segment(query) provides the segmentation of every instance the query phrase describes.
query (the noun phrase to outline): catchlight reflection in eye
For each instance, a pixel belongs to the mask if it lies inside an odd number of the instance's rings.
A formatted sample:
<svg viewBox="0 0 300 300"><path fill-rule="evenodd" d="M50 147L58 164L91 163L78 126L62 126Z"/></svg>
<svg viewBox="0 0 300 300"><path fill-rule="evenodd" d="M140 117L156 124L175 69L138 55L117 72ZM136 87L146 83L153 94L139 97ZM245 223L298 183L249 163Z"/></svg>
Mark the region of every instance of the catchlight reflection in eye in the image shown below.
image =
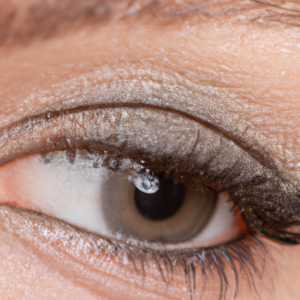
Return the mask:
<svg viewBox="0 0 300 300"><path fill-rule="evenodd" d="M178 248L197 247L208 247L231 241L242 235L244 229L240 219L231 212L232 205L225 194L220 194L210 189L206 189L197 191L183 183L174 183L172 179L164 178L164 174L156 174L149 170L143 170L141 166L124 160L122 165L117 171L101 165L101 157L95 157L91 154L80 155L76 152L62 151L57 151L42 155L37 154L18 159L0 167L0 184L1 198L5 203L25 209L39 212L51 217L59 219L84 230L112 239L143 244L148 247Z"/></svg>

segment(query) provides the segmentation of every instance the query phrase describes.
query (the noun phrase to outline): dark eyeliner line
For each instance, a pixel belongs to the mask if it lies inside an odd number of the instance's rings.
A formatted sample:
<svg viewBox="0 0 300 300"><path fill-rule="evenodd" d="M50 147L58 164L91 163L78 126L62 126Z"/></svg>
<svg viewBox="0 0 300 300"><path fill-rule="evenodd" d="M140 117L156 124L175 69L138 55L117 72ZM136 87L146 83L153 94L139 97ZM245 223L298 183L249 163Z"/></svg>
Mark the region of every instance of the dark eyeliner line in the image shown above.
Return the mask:
<svg viewBox="0 0 300 300"><path fill-rule="evenodd" d="M23 123L27 123L36 119L42 118L49 119L52 117L66 115L74 113L85 111L91 111L100 109L117 108L147 108L159 110L177 114L183 117L194 121L205 126L210 129L222 135L233 142L239 147L251 155L255 159L259 161L262 165L273 171L277 176L279 173L270 153L264 149L261 148L257 143L253 143L250 145L244 140L234 135L220 126L214 124L208 120L204 120L189 113L167 106L159 106L150 104L130 103L109 103L107 104L102 104L94 105L82 106L54 111L50 111L41 114L29 116L12 123L0 129L0 133L1 132L12 129L17 126Z"/></svg>

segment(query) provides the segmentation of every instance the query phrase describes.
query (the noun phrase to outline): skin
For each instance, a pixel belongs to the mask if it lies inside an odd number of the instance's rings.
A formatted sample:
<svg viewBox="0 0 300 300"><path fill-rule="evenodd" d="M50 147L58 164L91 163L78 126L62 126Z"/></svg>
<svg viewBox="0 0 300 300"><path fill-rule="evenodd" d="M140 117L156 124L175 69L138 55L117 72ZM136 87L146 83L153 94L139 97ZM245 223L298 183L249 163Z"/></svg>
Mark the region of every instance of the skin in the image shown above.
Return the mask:
<svg viewBox="0 0 300 300"><path fill-rule="evenodd" d="M82 13L82 2L63 1L67 6L48 13L49 7L41 1L27 1L0 2L5 8L0 26L0 127L5 128L27 117L83 106L133 102L140 106L148 104L183 113L216 129L245 150L296 188L300 188L300 155L298 149L299 134L300 60L299 42L300 32L297 22L299 5L282 1L270 1L266 3L231 1L184 1L175 5L174 1L164 2L159 6L146 1L137 1L131 6L125 1L101 3L107 9L98 16L90 15L97 5L97 1L91 1L86 14ZM2 215L0 260L2 264L0 294L2 299L189 299L189 294L183 290L184 282L179 282L168 288L162 284L157 271L154 267L144 285L129 265L122 265L122 273L116 259L109 260L107 269L100 264L103 258L95 249L92 255L96 257L95 265L81 257L74 259L75 248L69 247L64 251L60 245L61 240L49 241L39 232L35 232L37 238L33 240L33 229L25 226L24 215L11 212L9 216ZM266 274L259 295L262 299L297 299L300 289L299 284L300 246L289 246L268 241L276 270L272 280ZM248 287L246 279L242 278L239 299L255 299ZM30 10L33 4L45 9L42 21L38 18L39 10ZM5 21L12 10L19 12L12 23ZM25 20L31 13L37 26L32 26ZM73 18L64 22L66 11L73 11ZM59 230L66 232L74 230L58 223ZM217 299L216 295L205 293L205 299ZM1 146L8 142L1 136ZM192 4L204 4L196 8Z"/></svg>

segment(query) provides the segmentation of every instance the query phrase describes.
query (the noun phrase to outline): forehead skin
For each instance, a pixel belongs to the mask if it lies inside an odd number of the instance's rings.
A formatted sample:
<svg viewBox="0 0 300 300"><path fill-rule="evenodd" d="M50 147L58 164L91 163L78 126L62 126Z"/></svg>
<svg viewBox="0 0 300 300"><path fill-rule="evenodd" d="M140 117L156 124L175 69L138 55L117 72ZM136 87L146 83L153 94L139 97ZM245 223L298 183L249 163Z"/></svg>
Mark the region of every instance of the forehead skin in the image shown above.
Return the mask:
<svg viewBox="0 0 300 300"><path fill-rule="evenodd" d="M199 120L205 122L224 133L267 165L277 169L286 179L298 187L300 183L300 155L298 150L299 128L300 64L298 14L299 4L295 1L159 1L44 1L34 0L2 2L0 32L0 69L0 128L4 127L25 117L49 111L110 102L134 102L141 105L146 103L182 111Z"/></svg>

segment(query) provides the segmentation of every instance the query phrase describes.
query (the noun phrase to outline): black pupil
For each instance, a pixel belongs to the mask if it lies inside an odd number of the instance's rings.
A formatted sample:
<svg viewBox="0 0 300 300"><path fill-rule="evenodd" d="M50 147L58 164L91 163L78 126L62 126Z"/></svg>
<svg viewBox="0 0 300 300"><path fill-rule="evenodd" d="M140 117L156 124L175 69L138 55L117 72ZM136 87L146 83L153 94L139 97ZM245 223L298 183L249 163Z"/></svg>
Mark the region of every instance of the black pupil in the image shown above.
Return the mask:
<svg viewBox="0 0 300 300"><path fill-rule="evenodd" d="M137 207L142 214L146 217L150 219L157 220L165 219L175 214L180 207L183 201L185 193L185 187L183 184L179 184L175 185L173 181L169 179L160 181L160 189L156 192L152 194L148 194L143 192L136 188L135 193L135 202Z"/></svg>

